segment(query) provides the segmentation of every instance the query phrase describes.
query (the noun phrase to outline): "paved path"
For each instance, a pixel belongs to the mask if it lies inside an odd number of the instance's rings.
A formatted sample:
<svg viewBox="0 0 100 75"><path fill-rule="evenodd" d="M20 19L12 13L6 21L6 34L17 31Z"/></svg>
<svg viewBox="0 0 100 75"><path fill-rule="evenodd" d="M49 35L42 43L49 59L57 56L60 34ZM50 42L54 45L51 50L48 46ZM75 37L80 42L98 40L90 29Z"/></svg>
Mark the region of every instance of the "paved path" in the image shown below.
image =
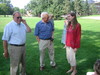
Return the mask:
<svg viewBox="0 0 100 75"><path fill-rule="evenodd" d="M80 18L87 19L93 19L100 20L100 16L93 16L95 17L91 16L93 17L82 17Z"/></svg>

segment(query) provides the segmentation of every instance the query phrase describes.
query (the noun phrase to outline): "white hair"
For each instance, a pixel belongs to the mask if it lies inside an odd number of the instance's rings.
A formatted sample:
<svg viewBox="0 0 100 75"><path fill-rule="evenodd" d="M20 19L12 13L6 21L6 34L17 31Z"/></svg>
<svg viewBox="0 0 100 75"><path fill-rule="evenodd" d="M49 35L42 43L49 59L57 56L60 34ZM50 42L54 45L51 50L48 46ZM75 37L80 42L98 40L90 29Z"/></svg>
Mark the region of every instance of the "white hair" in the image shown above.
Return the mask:
<svg viewBox="0 0 100 75"><path fill-rule="evenodd" d="M46 12L42 12L41 14L41 18L45 17L43 16L46 15L50 15Z"/></svg>

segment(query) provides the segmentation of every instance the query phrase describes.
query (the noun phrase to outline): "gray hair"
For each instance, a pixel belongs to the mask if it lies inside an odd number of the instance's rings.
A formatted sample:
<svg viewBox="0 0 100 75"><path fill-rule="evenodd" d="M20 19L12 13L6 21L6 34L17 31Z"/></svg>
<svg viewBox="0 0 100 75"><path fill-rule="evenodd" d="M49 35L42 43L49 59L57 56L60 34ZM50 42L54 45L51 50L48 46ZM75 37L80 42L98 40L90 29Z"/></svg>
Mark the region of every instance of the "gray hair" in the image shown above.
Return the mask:
<svg viewBox="0 0 100 75"><path fill-rule="evenodd" d="M15 11L13 14L13 18L16 13L22 14L18 11Z"/></svg>
<svg viewBox="0 0 100 75"><path fill-rule="evenodd" d="M41 14L41 18L45 17L43 16L46 15L50 15L46 12L42 12Z"/></svg>
<svg viewBox="0 0 100 75"><path fill-rule="evenodd" d="M95 62L94 67L94 69L98 75L100 75L100 59L99 59Z"/></svg>

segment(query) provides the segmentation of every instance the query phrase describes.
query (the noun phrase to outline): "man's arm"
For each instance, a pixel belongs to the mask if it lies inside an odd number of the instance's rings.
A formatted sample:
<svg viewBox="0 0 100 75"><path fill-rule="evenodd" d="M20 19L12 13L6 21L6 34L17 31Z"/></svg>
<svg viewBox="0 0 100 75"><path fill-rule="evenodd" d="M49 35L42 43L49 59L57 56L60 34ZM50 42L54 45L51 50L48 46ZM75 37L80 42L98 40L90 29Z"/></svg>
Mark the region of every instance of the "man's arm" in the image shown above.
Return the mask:
<svg viewBox="0 0 100 75"><path fill-rule="evenodd" d="M31 32L31 28L27 25L26 20L23 20L22 18L22 23L24 23L27 29L27 32Z"/></svg>
<svg viewBox="0 0 100 75"><path fill-rule="evenodd" d="M53 29L52 30L52 38L54 38L54 25L52 25Z"/></svg>
<svg viewBox="0 0 100 75"><path fill-rule="evenodd" d="M36 36L36 40L38 41L38 44L40 40L38 36Z"/></svg>
<svg viewBox="0 0 100 75"><path fill-rule="evenodd" d="M52 33L52 38L54 38L54 30Z"/></svg>
<svg viewBox="0 0 100 75"><path fill-rule="evenodd" d="M3 44L4 52L3 54L5 58L8 58L9 57L8 50L8 44L6 40L3 40Z"/></svg>

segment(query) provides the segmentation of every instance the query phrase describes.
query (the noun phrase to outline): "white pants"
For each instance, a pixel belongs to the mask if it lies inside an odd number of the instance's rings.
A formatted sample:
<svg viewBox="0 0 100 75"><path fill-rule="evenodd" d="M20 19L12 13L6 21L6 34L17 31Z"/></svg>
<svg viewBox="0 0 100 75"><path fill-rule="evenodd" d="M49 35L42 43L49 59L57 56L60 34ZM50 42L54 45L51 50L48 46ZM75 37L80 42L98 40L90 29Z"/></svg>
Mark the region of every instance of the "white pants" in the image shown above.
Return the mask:
<svg viewBox="0 0 100 75"><path fill-rule="evenodd" d="M47 47L48 49L48 51L50 59L50 64L51 66L55 66L56 65L54 59L54 51L53 42L52 42L49 40L41 40L41 38L39 44L40 56L40 65L41 67L45 66L44 59L45 55L45 51Z"/></svg>
<svg viewBox="0 0 100 75"><path fill-rule="evenodd" d="M68 63L72 66L76 66L76 59L75 54L76 54L74 50L72 50L74 49L70 47L66 47L66 57L68 61Z"/></svg>
<svg viewBox="0 0 100 75"><path fill-rule="evenodd" d="M87 72L86 75L95 75L95 72Z"/></svg>
<svg viewBox="0 0 100 75"><path fill-rule="evenodd" d="M26 52L25 54L26 50L25 52L25 46L18 46L20 47L16 46L11 46L10 44L9 49L10 63L10 75L18 75L18 67L19 67L21 74L21 75L25 75L25 65L26 67L25 62L25 56Z"/></svg>

